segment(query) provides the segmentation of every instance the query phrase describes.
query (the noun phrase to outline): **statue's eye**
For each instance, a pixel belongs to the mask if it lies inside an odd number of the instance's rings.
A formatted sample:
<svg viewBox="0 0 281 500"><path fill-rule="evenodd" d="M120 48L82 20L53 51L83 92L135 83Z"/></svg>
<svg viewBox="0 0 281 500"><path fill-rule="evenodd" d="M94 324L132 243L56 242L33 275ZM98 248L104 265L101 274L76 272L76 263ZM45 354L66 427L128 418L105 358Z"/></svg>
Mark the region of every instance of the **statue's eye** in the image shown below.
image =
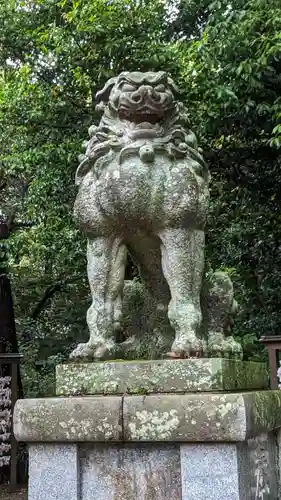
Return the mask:
<svg viewBox="0 0 281 500"><path fill-rule="evenodd" d="M128 92L134 92L136 89L136 87L132 85L128 84L124 84L122 88L123 91Z"/></svg>
<svg viewBox="0 0 281 500"><path fill-rule="evenodd" d="M165 92L165 86L162 84L160 84L155 87L155 91L160 92Z"/></svg>

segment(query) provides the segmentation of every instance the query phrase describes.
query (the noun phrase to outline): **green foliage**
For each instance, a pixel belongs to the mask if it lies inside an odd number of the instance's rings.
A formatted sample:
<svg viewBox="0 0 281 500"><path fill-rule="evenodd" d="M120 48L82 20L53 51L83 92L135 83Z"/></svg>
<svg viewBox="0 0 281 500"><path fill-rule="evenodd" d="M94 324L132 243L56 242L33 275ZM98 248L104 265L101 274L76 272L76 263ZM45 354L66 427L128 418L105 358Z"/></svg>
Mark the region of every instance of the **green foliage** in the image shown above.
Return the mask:
<svg viewBox="0 0 281 500"><path fill-rule="evenodd" d="M160 0L136 2L128 0L109 2L103 0L63 1L38 0L30 2L0 0L0 17L4 20L0 28L0 64L2 68L0 89L1 167L6 185L5 194L1 198L1 209L6 216L32 222L32 227L14 232L9 240L9 262L14 291L19 341L26 358L24 374L25 387L28 394L42 394L44 384L47 394L51 390L53 375L47 380L46 373L54 373L47 360L59 352L66 356L73 344L86 337L85 313L89 303L89 291L86 282L85 242L75 226L72 217L72 208L75 196L74 177L78 162L77 157L90 124L96 121L94 96L108 78L121 71L132 69L159 69L163 67L174 74L178 67L173 47L167 44L165 29L166 5ZM45 359L40 369L38 363Z"/></svg>
<svg viewBox="0 0 281 500"><path fill-rule="evenodd" d="M96 121L94 94L110 77L124 70L166 69L183 89L192 127L198 135L212 173L212 200L207 238L207 256L211 267L231 270L241 311L235 325L235 334L243 339L246 356L256 358L262 355L257 339L260 335L279 333L281 325L279 310L281 306L279 278L281 267L280 181L281 109L281 6L279 0L188 1L136 0L36 0L30 1L0 0L0 143L0 179L1 213L20 221L31 221L31 227L13 232L8 244L10 272L14 291L19 342L26 359L24 374L27 393L31 395L53 393L54 362L66 358L71 346L86 337L85 312L89 303L85 261L85 241L73 223L72 210L75 194L74 177L82 142L86 139L88 126Z"/></svg>
<svg viewBox="0 0 281 500"><path fill-rule="evenodd" d="M212 201L208 233L207 255L213 267L224 266L234 269L232 276L236 284L237 296L241 306L241 312L235 324L235 333L241 336L247 356L252 356L260 351L256 340L260 335L280 333L280 309L279 277L281 264L280 255L280 151L280 125L281 57L280 32L281 4L275 0L271 2L251 0L246 2L242 1L216 1L208 5L209 15L202 37L192 43L186 42L179 47L183 62L181 80L188 90L187 100L191 119L199 132L212 171Z"/></svg>

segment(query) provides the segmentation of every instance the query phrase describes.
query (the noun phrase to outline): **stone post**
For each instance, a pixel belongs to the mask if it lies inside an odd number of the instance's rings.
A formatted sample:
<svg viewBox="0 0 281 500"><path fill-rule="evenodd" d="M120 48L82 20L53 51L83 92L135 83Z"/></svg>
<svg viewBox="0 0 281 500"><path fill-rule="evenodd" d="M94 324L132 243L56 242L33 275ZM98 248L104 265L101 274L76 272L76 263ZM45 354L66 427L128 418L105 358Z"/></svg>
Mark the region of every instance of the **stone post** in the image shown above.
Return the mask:
<svg viewBox="0 0 281 500"><path fill-rule="evenodd" d="M278 500L278 475L277 471L278 453L276 431L281 425L281 392L266 390L268 385L267 366L261 363L218 359L83 363L57 366L57 398L18 400L14 415L14 430L17 440L29 442L29 500L168 500Z"/></svg>

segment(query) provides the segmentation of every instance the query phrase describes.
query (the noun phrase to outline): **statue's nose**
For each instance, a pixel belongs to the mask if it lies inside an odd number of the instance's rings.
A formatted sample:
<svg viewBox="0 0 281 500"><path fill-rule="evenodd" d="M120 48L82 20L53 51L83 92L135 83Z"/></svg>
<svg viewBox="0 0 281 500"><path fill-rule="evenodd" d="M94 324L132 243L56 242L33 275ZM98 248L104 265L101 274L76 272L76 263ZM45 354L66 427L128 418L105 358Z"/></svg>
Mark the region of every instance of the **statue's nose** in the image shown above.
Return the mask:
<svg viewBox="0 0 281 500"><path fill-rule="evenodd" d="M144 98L148 96L152 99L156 101L158 101L160 97L158 93L154 90L154 88L148 85L143 85L139 87L139 89L131 94L131 99L137 103L141 102Z"/></svg>
<svg viewBox="0 0 281 500"><path fill-rule="evenodd" d="M149 96L155 101L159 101L160 99L160 94L156 91L155 90L153 87L150 87L149 92Z"/></svg>
<svg viewBox="0 0 281 500"><path fill-rule="evenodd" d="M136 91L134 91L131 95L131 100L132 100L137 103L141 102L141 99L142 101L144 94L143 96L143 92L141 92L141 88L140 88Z"/></svg>

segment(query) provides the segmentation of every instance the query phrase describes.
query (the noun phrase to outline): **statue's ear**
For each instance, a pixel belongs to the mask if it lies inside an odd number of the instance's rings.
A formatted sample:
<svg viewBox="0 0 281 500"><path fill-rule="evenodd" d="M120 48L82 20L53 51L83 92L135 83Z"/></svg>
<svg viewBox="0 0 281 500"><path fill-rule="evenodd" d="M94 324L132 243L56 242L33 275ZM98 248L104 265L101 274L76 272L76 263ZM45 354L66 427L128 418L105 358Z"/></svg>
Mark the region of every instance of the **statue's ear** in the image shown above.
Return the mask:
<svg viewBox="0 0 281 500"><path fill-rule="evenodd" d="M169 87L172 91L175 97L180 97L182 94L181 90L178 88L172 79L173 78L168 77L168 85Z"/></svg>
<svg viewBox="0 0 281 500"><path fill-rule="evenodd" d="M97 102L108 102L110 93L116 82L118 78L119 77L114 77L110 79L109 79L104 86L103 89L97 92L95 97Z"/></svg>

